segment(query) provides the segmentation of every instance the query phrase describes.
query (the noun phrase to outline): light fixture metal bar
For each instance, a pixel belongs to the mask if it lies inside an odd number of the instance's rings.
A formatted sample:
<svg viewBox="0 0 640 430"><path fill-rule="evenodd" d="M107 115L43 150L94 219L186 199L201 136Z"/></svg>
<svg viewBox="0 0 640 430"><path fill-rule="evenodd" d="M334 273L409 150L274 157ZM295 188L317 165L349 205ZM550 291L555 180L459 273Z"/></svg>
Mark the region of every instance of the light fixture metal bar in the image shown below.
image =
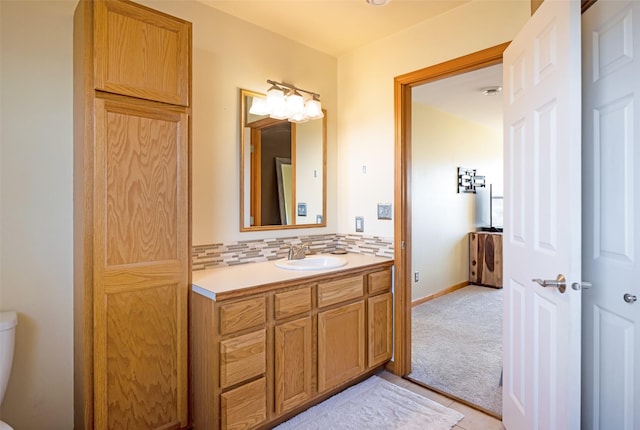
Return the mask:
<svg viewBox="0 0 640 430"><path fill-rule="evenodd" d="M320 94L310 91L299 88L293 85L279 82L271 80L267 80L267 83L274 85L283 87L294 90L295 91L300 91L311 95L314 96L320 97Z"/></svg>

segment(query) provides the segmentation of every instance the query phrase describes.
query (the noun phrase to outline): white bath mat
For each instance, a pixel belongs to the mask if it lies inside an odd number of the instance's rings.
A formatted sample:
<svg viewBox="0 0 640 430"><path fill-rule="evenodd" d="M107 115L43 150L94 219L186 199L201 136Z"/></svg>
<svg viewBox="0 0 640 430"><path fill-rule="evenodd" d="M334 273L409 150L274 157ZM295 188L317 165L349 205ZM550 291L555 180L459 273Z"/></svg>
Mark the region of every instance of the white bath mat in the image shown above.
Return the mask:
<svg viewBox="0 0 640 430"><path fill-rule="evenodd" d="M462 414L406 389L402 388L379 377L374 376L332 397L274 428L278 430L384 430L449 430L463 418Z"/></svg>

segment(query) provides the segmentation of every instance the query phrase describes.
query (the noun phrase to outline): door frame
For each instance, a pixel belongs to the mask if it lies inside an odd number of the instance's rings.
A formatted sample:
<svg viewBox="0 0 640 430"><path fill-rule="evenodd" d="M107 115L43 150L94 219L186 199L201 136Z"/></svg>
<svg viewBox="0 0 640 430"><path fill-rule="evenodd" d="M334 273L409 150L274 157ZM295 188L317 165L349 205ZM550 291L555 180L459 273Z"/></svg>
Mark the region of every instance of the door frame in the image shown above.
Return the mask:
<svg viewBox="0 0 640 430"><path fill-rule="evenodd" d="M399 76L394 78L394 128L395 132L394 201L394 257L395 263L394 312L394 359L388 369L396 375L405 376L411 372L411 307L412 303L411 288L411 148L412 87L490 66L502 63L504 51L511 42L506 42L495 46Z"/></svg>

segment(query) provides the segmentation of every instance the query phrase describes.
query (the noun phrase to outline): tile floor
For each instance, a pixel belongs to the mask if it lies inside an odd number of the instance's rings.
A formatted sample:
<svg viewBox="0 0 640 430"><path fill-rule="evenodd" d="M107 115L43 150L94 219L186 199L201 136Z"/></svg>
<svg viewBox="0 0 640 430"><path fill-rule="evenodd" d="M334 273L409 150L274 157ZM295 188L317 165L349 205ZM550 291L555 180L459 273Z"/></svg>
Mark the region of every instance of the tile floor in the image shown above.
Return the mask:
<svg viewBox="0 0 640 430"><path fill-rule="evenodd" d="M429 390L423 387L385 371L382 371L377 375L399 386L422 395L445 406L463 413L464 417L452 430L506 430L501 421L491 416L448 398L438 393Z"/></svg>

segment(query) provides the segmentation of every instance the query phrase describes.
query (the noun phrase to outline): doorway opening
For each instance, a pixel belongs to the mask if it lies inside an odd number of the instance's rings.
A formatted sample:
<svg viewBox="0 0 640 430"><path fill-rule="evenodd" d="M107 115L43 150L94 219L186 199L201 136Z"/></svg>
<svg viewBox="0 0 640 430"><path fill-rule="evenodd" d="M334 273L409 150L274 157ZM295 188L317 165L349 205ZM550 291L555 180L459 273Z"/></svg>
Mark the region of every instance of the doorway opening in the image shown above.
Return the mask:
<svg viewBox="0 0 640 430"><path fill-rule="evenodd" d="M424 242L413 239L413 232L418 230L419 216L413 208L419 205L415 197L418 193L418 186L414 183L412 174L417 176L418 168L412 163L418 156L413 145L414 135L414 89L426 84L497 65L502 64L502 53L509 43L505 43L494 47L395 78L396 146L396 188L395 204L398 211L395 224L396 274L395 336L396 342L395 349L394 372L405 377L412 379L413 356L412 345L412 320L414 300L414 287L416 277L413 258L414 253L418 254ZM469 281L461 281L448 285L440 285L439 290L432 293L416 293L422 296L415 299L435 298L438 294L464 287ZM444 393L451 397L495 415L499 416L500 412L479 406L454 393ZM455 171L450 186L455 189ZM424 384L437 391L443 391L431 385ZM500 157L499 164L501 168L502 162Z"/></svg>
<svg viewBox="0 0 640 430"><path fill-rule="evenodd" d="M412 91L412 190L411 207L413 220L411 240L412 244L412 358L410 380L469 404L499 418L502 410L502 388L500 384L502 368L502 237L503 139L502 65L498 64L414 87Z"/></svg>

